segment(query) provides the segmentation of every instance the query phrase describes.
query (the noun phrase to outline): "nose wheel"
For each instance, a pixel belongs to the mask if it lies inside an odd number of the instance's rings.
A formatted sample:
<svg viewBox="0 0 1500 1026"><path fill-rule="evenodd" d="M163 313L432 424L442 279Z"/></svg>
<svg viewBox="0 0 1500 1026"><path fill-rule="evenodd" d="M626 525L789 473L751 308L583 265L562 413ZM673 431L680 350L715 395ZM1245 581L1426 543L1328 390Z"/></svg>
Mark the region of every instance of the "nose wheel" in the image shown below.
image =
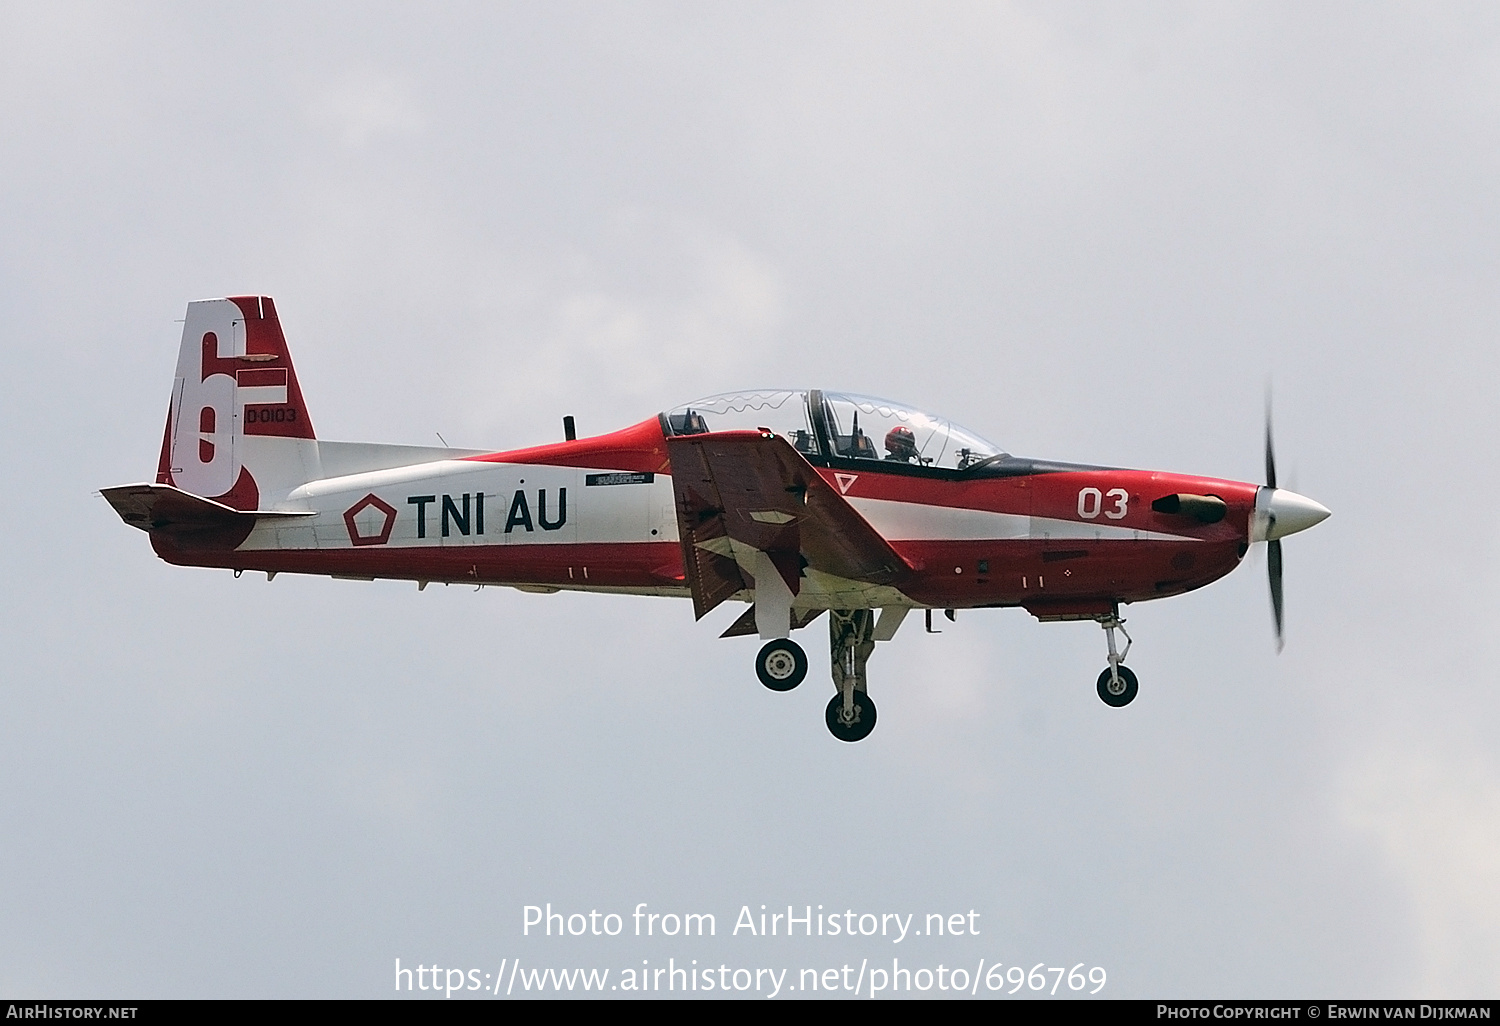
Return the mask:
<svg viewBox="0 0 1500 1026"><path fill-rule="evenodd" d="M796 642L789 639L775 639L766 643L756 657L756 672L761 683L769 689L779 692L789 691L797 687L805 677L808 669L808 662L804 651Z"/></svg>
<svg viewBox="0 0 1500 1026"><path fill-rule="evenodd" d="M1130 703L1137 696L1138 684L1136 676L1127 666L1120 665L1105 669L1100 675L1097 682L1097 691L1101 700L1111 707L1122 707Z"/></svg>
<svg viewBox="0 0 1500 1026"><path fill-rule="evenodd" d="M1099 623L1106 633L1108 649L1108 666L1100 675L1097 682L1097 692L1101 700L1111 707L1122 707L1134 700L1138 691L1138 681L1135 674L1123 664L1133 641L1123 627L1124 622L1116 612L1099 619ZM1117 651L1114 633L1117 628L1125 636L1126 644L1124 652Z"/></svg>

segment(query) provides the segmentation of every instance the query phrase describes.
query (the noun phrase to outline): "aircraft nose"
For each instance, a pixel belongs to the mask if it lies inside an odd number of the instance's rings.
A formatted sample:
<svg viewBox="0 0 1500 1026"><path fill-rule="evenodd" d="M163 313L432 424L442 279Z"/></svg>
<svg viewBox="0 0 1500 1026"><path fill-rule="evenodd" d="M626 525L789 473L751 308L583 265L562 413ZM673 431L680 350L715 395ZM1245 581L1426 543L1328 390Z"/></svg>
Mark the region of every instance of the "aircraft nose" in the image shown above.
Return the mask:
<svg viewBox="0 0 1500 1026"><path fill-rule="evenodd" d="M1255 532L1262 536L1253 540L1273 541L1315 526L1330 516L1332 512L1316 501L1289 490L1272 488L1262 488L1257 503L1257 514L1263 511L1262 530Z"/></svg>

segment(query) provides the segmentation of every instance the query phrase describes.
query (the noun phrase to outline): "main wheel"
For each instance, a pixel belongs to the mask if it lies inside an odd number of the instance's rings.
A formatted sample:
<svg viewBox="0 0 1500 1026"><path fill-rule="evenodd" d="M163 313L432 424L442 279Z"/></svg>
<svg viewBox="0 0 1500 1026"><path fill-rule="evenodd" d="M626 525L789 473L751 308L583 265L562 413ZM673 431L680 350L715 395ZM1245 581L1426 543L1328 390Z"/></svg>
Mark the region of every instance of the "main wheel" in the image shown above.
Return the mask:
<svg viewBox="0 0 1500 1026"><path fill-rule="evenodd" d="M1097 689L1100 699L1111 707L1122 707L1128 704L1136 697L1138 690L1138 682L1135 674L1123 664L1118 666L1119 682L1115 683L1109 668L1105 669L1098 678Z"/></svg>
<svg viewBox="0 0 1500 1026"><path fill-rule="evenodd" d="M855 691L853 697L854 708L852 722L846 723L843 717L843 694L836 694L827 706L826 719L828 728L835 738L847 742L856 742L868 736L874 728L876 721L876 709L872 699L865 692Z"/></svg>
<svg viewBox="0 0 1500 1026"><path fill-rule="evenodd" d="M808 665L807 658L802 648L795 642L789 639L773 639L762 647L756 658L756 672L761 683L771 690L781 692L790 691L799 685L806 676Z"/></svg>

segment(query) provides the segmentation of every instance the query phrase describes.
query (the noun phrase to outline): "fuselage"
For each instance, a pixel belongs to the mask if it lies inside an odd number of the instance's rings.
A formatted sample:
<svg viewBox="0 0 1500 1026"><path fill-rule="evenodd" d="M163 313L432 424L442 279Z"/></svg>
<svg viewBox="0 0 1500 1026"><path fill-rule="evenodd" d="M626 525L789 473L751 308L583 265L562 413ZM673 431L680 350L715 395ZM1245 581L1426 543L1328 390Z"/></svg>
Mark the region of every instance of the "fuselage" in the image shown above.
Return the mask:
<svg viewBox="0 0 1500 1026"><path fill-rule="evenodd" d="M513 451L487 453L318 477L275 499L272 509L311 515L247 524L240 537L195 538L153 531L155 550L170 563L246 570L509 586L540 591L565 589L687 597L667 442L672 423L664 414L613 434ZM1003 456L964 470L839 455L830 447L804 446L802 456L912 567L899 592L870 588L867 604L944 608L1024 606L1043 618L1091 617L1115 604L1176 595L1202 586L1233 570L1248 547L1258 486L1213 478L1043 462ZM797 596L798 608L843 608L851 602L847 587L810 576ZM1215 496L1225 507L1217 521L1152 508L1162 496Z"/></svg>

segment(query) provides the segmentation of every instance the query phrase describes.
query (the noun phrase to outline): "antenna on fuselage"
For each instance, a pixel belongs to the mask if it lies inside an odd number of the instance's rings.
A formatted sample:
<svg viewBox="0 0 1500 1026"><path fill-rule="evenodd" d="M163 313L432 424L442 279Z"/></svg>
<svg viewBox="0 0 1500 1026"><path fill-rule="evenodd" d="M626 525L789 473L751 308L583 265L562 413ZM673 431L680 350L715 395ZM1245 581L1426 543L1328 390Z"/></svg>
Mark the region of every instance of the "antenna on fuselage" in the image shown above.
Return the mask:
<svg viewBox="0 0 1500 1026"><path fill-rule="evenodd" d="M563 416L563 426L566 441L572 441L576 440L576 429L574 417L570 415Z"/></svg>

